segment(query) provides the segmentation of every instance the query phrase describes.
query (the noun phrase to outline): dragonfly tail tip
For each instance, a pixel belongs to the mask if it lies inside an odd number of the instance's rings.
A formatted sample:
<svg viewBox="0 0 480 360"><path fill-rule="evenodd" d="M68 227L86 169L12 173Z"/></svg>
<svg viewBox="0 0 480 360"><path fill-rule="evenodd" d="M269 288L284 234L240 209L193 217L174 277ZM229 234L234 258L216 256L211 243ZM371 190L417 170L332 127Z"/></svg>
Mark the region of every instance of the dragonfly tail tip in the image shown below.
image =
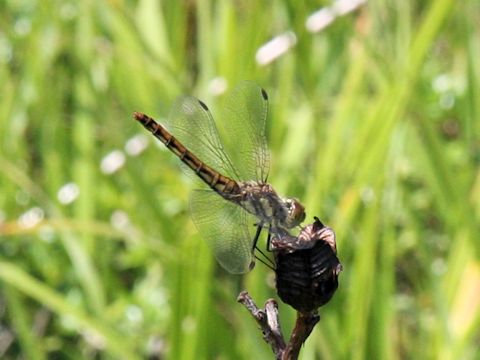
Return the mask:
<svg viewBox="0 0 480 360"><path fill-rule="evenodd" d="M133 118L138 121L140 121L146 116L142 113L138 112L134 112L133 114Z"/></svg>

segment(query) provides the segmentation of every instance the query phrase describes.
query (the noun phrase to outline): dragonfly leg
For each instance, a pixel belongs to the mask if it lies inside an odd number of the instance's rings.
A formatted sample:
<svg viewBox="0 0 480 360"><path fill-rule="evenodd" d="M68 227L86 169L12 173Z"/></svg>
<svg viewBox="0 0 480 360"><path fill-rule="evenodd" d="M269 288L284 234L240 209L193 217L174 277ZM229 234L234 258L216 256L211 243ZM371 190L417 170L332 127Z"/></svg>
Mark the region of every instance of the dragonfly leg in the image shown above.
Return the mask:
<svg viewBox="0 0 480 360"><path fill-rule="evenodd" d="M256 250L254 249L259 249L257 248L257 244L263 225L262 223L261 223L257 224L254 225L258 227L257 228L253 241L252 251Z"/></svg>
<svg viewBox="0 0 480 360"><path fill-rule="evenodd" d="M272 251L271 248L271 226L270 224L267 238L267 248L266 246L267 251L271 252Z"/></svg>
<svg viewBox="0 0 480 360"><path fill-rule="evenodd" d="M275 267L275 265L271 259L267 257L265 255L263 252L259 252L264 256L265 256L265 259L262 258L255 255L255 259L256 259L270 269L274 271L276 270Z"/></svg>
<svg viewBox="0 0 480 360"><path fill-rule="evenodd" d="M256 224L257 228L254 238L252 250L253 253L256 249L256 251L261 254L263 258L261 258L255 255L255 258L271 269L274 270L274 264L272 260L257 246L258 241L263 225L262 223L258 223L260 224ZM268 243L270 240L270 228L269 230L269 234ZM268 249L269 244L266 248Z"/></svg>

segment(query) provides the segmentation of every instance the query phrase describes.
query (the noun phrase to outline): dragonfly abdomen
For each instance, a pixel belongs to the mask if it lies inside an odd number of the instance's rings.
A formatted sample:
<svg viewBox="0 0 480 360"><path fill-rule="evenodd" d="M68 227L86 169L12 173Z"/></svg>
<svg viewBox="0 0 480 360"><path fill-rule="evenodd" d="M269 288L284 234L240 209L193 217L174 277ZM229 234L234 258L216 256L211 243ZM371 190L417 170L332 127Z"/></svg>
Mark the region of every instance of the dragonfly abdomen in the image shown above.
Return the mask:
<svg viewBox="0 0 480 360"><path fill-rule="evenodd" d="M178 140L161 125L153 119L145 114L136 112L133 117L138 121L158 139L172 152L213 190L222 195L235 194L239 192L238 184L232 179L214 170L202 161L190 151Z"/></svg>

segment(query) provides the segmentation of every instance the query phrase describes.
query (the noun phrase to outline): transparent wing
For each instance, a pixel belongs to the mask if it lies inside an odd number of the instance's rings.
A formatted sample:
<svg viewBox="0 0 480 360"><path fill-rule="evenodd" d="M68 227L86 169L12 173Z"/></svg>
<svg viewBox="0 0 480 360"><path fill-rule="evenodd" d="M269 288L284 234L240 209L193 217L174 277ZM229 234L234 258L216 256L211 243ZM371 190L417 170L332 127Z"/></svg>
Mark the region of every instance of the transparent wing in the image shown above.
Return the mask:
<svg viewBox="0 0 480 360"><path fill-rule="evenodd" d="M166 124L167 129L188 149L202 161L215 170L236 180L239 180L238 172L234 167L229 157L225 154L223 145L219 137L218 132L211 114L206 105L196 98L191 96L182 96L175 101Z"/></svg>
<svg viewBox="0 0 480 360"><path fill-rule="evenodd" d="M225 100L223 118L221 124L224 134L229 137L228 149L241 178L247 180L254 180L265 181L268 176L270 161L266 138L266 124L268 112L268 98L266 92L255 83L250 81L244 81L239 84L228 96Z"/></svg>
<svg viewBox="0 0 480 360"><path fill-rule="evenodd" d="M253 241L253 236L249 230L254 228L255 218L246 212L239 206L225 200L211 190L196 190L191 193L190 200L190 209L193 220L199 232L213 252L217 260L225 269L231 273L238 274L245 273L249 271L254 260L254 256L252 251Z"/></svg>

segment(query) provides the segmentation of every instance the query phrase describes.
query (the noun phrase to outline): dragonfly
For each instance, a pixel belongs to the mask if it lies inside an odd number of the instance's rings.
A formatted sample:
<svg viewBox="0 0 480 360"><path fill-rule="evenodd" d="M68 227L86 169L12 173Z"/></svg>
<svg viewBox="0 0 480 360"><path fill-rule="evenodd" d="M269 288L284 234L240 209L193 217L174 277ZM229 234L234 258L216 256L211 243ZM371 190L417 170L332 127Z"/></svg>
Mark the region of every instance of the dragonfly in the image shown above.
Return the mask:
<svg viewBox="0 0 480 360"><path fill-rule="evenodd" d="M244 80L225 98L222 127L231 144L229 157L226 148L220 138L217 126L207 106L200 100L192 96L181 96L175 101L164 126L146 114L138 112L134 113L134 118L148 130L186 165L187 171L197 176L205 184L204 188L191 191L189 203L191 217L200 234L206 241L220 265L230 273L241 274L250 271L255 265L255 250L262 229L268 229L270 235L281 234L300 225L306 217L304 206L295 197L281 197L267 181L269 172L270 160L266 137L266 126L268 111L268 97L266 92L254 82ZM256 233L252 234L253 228L256 224ZM232 159L237 159L235 166Z"/></svg>

